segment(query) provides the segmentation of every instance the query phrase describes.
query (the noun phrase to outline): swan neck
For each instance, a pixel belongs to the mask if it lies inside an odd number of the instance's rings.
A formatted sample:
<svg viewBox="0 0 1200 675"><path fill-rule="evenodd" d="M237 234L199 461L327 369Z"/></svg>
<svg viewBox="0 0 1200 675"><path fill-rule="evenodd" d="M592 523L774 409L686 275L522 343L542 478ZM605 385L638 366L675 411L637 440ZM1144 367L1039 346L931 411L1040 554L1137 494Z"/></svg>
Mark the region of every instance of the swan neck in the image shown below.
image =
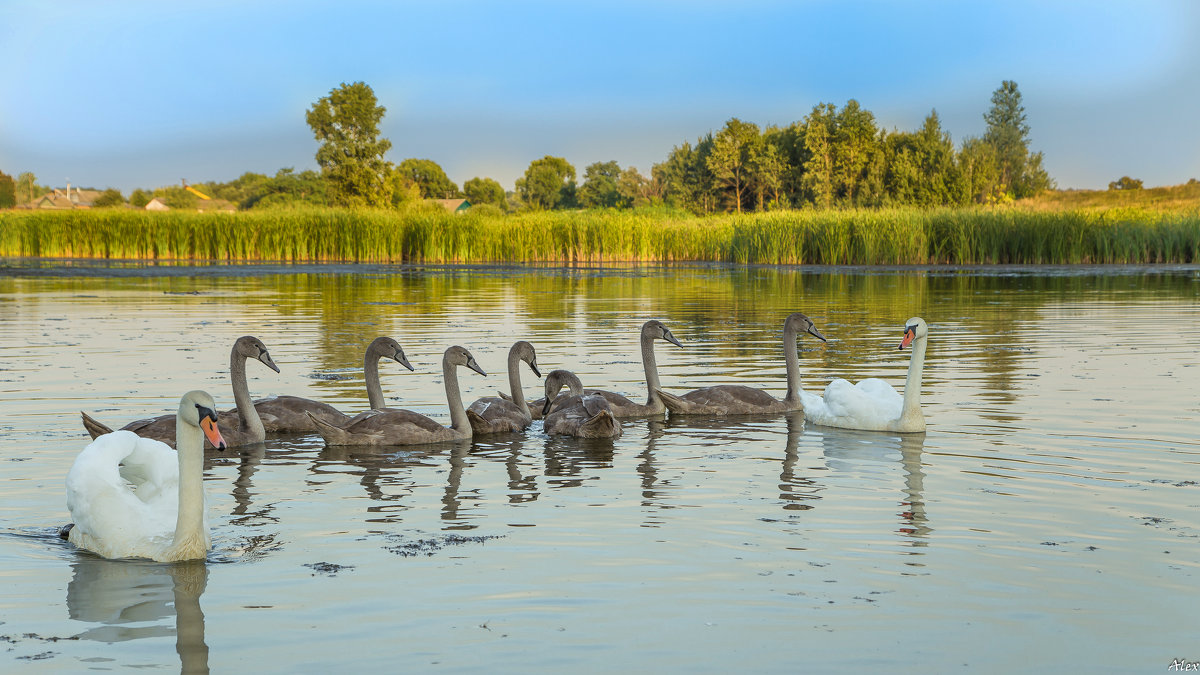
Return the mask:
<svg viewBox="0 0 1200 675"><path fill-rule="evenodd" d="M785 400L791 402L798 401L800 397L801 381L798 352L798 329L790 322L784 329L783 340L783 346L786 366L787 382L787 389Z"/></svg>
<svg viewBox="0 0 1200 675"><path fill-rule="evenodd" d="M460 432L471 433L470 422L463 404L457 376L457 367L444 357L443 362L443 371L446 394L451 418L451 428Z"/></svg>
<svg viewBox="0 0 1200 675"><path fill-rule="evenodd" d="M643 330L641 337L641 354L643 363L648 394L647 405L656 407L663 405L657 391L661 388L654 350L654 338Z"/></svg>
<svg viewBox="0 0 1200 675"><path fill-rule="evenodd" d="M520 366L521 360L515 349L510 350L507 363L510 392L513 402L518 408L524 416L532 416L523 393L520 378Z"/></svg>
<svg viewBox="0 0 1200 675"><path fill-rule="evenodd" d="M179 471L177 519L173 543L176 547L200 544L207 550L208 533L204 525L203 460L203 437L199 428L177 419L176 428L176 443Z"/></svg>
<svg viewBox="0 0 1200 675"><path fill-rule="evenodd" d="M230 369L231 381L236 405L240 421L240 431L250 436L254 441L259 442L265 440L265 428L249 394L246 373L246 357L238 352L236 345L231 354Z"/></svg>
<svg viewBox="0 0 1200 675"><path fill-rule="evenodd" d="M901 420L922 419L920 396L922 381L923 364L926 354L926 337L921 337L913 341L913 350L905 382Z"/></svg>
<svg viewBox="0 0 1200 675"><path fill-rule="evenodd" d="M379 374L379 363L380 355L372 350L368 350L364 362L364 369L366 386L370 409L380 409L385 407L384 399Z"/></svg>

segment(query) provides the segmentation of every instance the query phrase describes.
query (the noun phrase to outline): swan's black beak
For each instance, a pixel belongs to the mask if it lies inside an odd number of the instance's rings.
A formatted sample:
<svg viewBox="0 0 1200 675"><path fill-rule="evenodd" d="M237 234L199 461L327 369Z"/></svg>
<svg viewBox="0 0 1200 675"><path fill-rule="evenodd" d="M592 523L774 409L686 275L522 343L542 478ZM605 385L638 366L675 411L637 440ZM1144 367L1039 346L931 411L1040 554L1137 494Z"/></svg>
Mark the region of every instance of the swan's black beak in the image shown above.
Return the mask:
<svg viewBox="0 0 1200 675"><path fill-rule="evenodd" d="M402 350L397 350L395 354L391 357L401 365L407 368L410 372L415 372L414 367L410 364Z"/></svg>
<svg viewBox="0 0 1200 675"><path fill-rule="evenodd" d="M481 375L486 376L486 372L481 368L473 358L469 358L466 365L472 370L473 370Z"/></svg>
<svg viewBox="0 0 1200 675"><path fill-rule="evenodd" d="M911 345L911 344L915 337L915 331L917 327L916 325L910 325L905 328L904 338L897 348L901 350Z"/></svg>
<svg viewBox="0 0 1200 675"><path fill-rule="evenodd" d="M681 344L669 330L664 331L663 339L670 343L682 348Z"/></svg>
<svg viewBox="0 0 1200 675"><path fill-rule="evenodd" d="M280 370L266 350L261 350L258 360L279 374Z"/></svg>
<svg viewBox="0 0 1200 675"><path fill-rule="evenodd" d="M550 410L552 405L552 401L551 397L547 396L546 401L543 407L542 411L542 415L545 416Z"/></svg>
<svg viewBox="0 0 1200 675"><path fill-rule="evenodd" d="M537 367L536 363L531 361L529 364L531 369L538 378L542 377L542 375Z"/></svg>
<svg viewBox="0 0 1200 675"><path fill-rule="evenodd" d="M809 325L807 332L811 335L819 339L823 342L827 342L826 338L818 331L814 325Z"/></svg>

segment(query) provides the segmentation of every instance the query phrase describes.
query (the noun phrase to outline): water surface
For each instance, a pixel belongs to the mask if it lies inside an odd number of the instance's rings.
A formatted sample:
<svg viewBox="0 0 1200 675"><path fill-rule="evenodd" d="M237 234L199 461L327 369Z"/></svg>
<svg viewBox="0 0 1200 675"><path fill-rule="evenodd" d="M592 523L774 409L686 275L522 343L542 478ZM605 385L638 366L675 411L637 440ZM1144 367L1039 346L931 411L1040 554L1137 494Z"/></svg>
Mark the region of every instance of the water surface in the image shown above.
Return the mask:
<svg viewBox="0 0 1200 675"><path fill-rule="evenodd" d="M791 672L859 668L941 672L966 665L997 672L1031 668L1162 669L1178 658L1197 662L1200 462L1200 272L1193 268L803 270L712 266L585 269L334 267L168 267L16 265L0 268L0 468L0 661L30 672L127 669L292 672L387 670ZM388 401L448 421L440 371L440 353L452 343L467 346L490 375L460 374L466 401L506 388L503 358L516 338L534 343L542 370L570 367L588 384L644 398L636 331L648 317L663 320L685 346L657 345L662 384L675 393L716 383L747 383L783 395L780 324L790 311L807 312L831 341L799 343L806 389L819 392L832 377L882 377L902 387L909 352L896 351L905 318L921 315L931 324L923 396L929 431L907 436L806 427L801 417L630 420L616 443L549 438L536 426L526 434L476 439L473 444L379 449L326 448L316 436L293 437L206 457L206 482L215 547L206 565L101 560L57 540L54 529L67 521L62 478L85 441L79 410L115 425L174 410L181 392L202 387L231 407L227 370L232 340L249 333L265 341L282 373L247 364L252 394L302 394L353 412L367 407L361 371L362 350L378 334L398 339L417 371L381 364ZM539 384L524 370L528 395Z"/></svg>

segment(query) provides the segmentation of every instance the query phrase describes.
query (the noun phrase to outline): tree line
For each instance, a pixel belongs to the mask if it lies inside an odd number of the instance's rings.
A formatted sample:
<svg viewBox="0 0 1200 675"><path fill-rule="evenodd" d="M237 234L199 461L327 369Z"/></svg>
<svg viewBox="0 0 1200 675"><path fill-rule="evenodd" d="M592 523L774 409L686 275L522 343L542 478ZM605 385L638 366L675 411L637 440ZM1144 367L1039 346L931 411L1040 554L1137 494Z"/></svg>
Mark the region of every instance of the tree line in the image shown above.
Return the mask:
<svg viewBox="0 0 1200 675"><path fill-rule="evenodd" d="M566 158L548 156L532 161L509 193L493 178L475 177L457 186L434 160L411 158L395 164L384 158L393 145L378 130L387 109L379 104L371 87L362 82L340 85L311 105L305 118L320 146L315 156L320 171L281 169L273 176L248 172L233 181L194 184L201 191L245 209L303 206L396 208L425 199L466 198L473 206L490 205L501 211L591 208L625 208L662 204L699 213L758 211L789 208L940 206L995 203L1032 196L1055 186L1043 166L1043 153L1030 150L1030 129L1017 83L1005 80L993 93L983 136L966 138L957 148L933 110L916 132L880 129L873 114L852 99L840 108L830 103L819 103L801 120L784 127L758 125L733 117L719 130L673 148L663 162L653 165L649 176L611 160L587 165L581 179ZM152 191L134 190L128 203L139 208L156 196L172 208L194 208L199 197L182 187L168 186ZM41 188L32 174L21 174L16 182L0 173L0 201L22 202L21 196ZM111 189L103 195L105 203L124 204L124 197Z"/></svg>

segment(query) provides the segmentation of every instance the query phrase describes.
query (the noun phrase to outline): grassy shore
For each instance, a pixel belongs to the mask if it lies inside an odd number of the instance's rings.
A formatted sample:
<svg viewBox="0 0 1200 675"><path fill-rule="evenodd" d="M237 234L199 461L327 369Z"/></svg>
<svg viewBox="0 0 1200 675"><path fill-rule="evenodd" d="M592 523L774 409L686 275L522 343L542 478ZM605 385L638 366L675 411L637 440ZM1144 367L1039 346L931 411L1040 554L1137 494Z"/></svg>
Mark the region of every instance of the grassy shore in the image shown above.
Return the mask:
<svg viewBox="0 0 1200 675"><path fill-rule="evenodd" d="M1155 208L1143 205L1057 207L1025 203L1003 207L959 209L807 210L699 217L664 210L634 211L538 212L508 215L481 213L455 215L428 207L409 211L291 210L209 214L126 210L0 211L0 257L18 257L233 261L482 263L487 262L559 262L704 261L750 263L896 265L915 264L1031 264L1200 263L1200 207Z"/></svg>

